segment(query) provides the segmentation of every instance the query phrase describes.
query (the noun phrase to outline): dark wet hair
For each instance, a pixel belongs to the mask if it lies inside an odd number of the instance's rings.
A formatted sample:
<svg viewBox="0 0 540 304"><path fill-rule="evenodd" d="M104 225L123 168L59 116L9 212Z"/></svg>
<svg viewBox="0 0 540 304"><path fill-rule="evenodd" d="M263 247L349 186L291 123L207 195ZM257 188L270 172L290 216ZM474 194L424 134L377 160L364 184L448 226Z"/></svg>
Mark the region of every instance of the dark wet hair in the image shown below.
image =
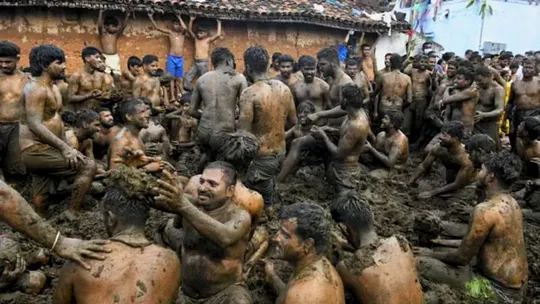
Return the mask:
<svg viewBox="0 0 540 304"><path fill-rule="evenodd" d="M106 16L104 20L104 25L106 26L108 25L117 26L121 23L119 21L116 17L110 16Z"/></svg>
<svg viewBox="0 0 540 304"><path fill-rule="evenodd" d="M500 72L500 76L503 77L509 74L510 72L507 70L501 70Z"/></svg>
<svg viewBox="0 0 540 304"><path fill-rule="evenodd" d="M330 208L332 217L337 223L342 223L353 228L357 231L362 232L367 232L374 229L374 219L369 200L361 194L355 191L348 191L342 194L341 194L331 202Z"/></svg>
<svg viewBox="0 0 540 304"><path fill-rule="evenodd" d="M353 59L348 59L345 64L346 67L353 66L357 66L359 65L357 60Z"/></svg>
<svg viewBox="0 0 540 304"><path fill-rule="evenodd" d="M486 77L490 77L492 76L491 72L488 67L482 66L480 66L475 69L475 75L478 76Z"/></svg>
<svg viewBox="0 0 540 304"><path fill-rule="evenodd" d="M527 132L529 138L535 140L539 138L540 136L540 118L531 116L525 118L522 123L524 124L524 128Z"/></svg>
<svg viewBox="0 0 540 304"><path fill-rule="evenodd" d="M0 57L9 58L17 58L20 54L20 47L13 43L9 41L0 41Z"/></svg>
<svg viewBox="0 0 540 304"><path fill-rule="evenodd" d="M272 56L272 61L275 61L279 59L282 54L283 53L277 52L275 52Z"/></svg>
<svg viewBox="0 0 540 304"><path fill-rule="evenodd" d="M449 66L451 65L455 67L457 69L459 64L458 61L454 60L449 60L451 61L447 61L447 65Z"/></svg>
<svg viewBox="0 0 540 304"><path fill-rule="evenodd" d="M212 51L211 56L211 62L214 67L222 63L224 63L231 58L233 62L234 60L234 56L232 52L227 48L223 47L217 47Z"/></svg>
<svg viewBox="0 0 540 304"><path fill-rule="evenodd" d="M318 60L325 59L332 63L339 64L339 57L338 53L336 49L332 47L328 47L321 49L317 54L317 58Z"/></svg>
<svg viewBox="0 0 540 304"><path fill-rule="evenodd" d="M103 107L99 109L97 113L100 114L98 113L107 112L111 112L111 110L107 108Z"/></svg>
<svg viewBox="0 0 540 304"><path fill-rule="evenodd" d="M489 136L485 134L476 134L469 138L469 139L466 146L467 152L467 153L471 154L474 151L482 150L486 153L491 153L496 151L497 147L495 141Z"/></svg>
<svg viewBox="0 0 540 304"><path fill-rule="evenodd" d="M393 70L401 70L403 67L403 62L402 58L399 54L395 53L391 55L390 62L390 68Z"/></svg>
<svg viewBox="0 0 540 304"><path fill-rule="evenodd" d="M76 127L83 127L83 123L89 124L94 121L99 119L99 114L92 110L88 110L87 109L79 111L76 114L76 119L74 125Z"/></svg>
<svg viewBox="0 0 540 304"><path fill-rule="evenodd" d="M310 101L304 101L300 103L297 108L297 113L304 112L302 111L306 110L311 114L316 112L316 109L314 104Z"/></svg>
<svg viewBox="0 0 540 304"><path fill-rule="evenodd" d="M447 52L442 55L442 59L448 62L448 61L452 59L451 58L455 57L455 53L453 52Z"/></svg>
<svg viewBox="0 0 540 304"><path fill-rule="evenodd" d="M266 72L268 67L269 57L267 50L261 46L252 46L247 49L244 53L244 61L246 65L248 65L251 70L256 73L262 73Z"/></svg>
<svg viewBox="0 0 540 304"><path fill-rule="evenodd" d="M471 62L466 60L463 60L458 62L458 69L461 68L463 68L468 69L472 71L474 70L474 66Z"/></svg>
<svg viewBox="0 0 540 304"><path fill-rule="evenodd" d="M58 61L62 63L65 62L65 55L63 50L53 45L40 45L32 49L29 55L31 72L31 75L35 77L41 76L42 72L50 65L54 62Z"/></svg>
<svg viewBox="0 0 540 304"><path fill-rule="evenodd" d="M465 55L470 54L471 54L474 52L470 49L469 49L465 51Z"/></svg>
<svg viewBox="0 0 540 304"><path fill-rule="evenodd" d="M500 186L507 189L519 178L522 168L522 163L517 155L509 152L503 151L504 152L495 153L487 155L484 159L483 164L489 173L493 173L497 179Z"/></svg>
<svg viewBox="0 0 540 304"><path fill-rule="evenodd" d="M518 69L519 67L519 63L515 62L512 62L509 66L510 69Z"/></svg>
<svg viewBox="0 0 540 304"><path fill-rule="evenodd" d="M128 58L127 64L128 70L130 67L137 66L142 66L142 62L140 58L135 56L132 56Z"/></svg>
<svg viewBox="0 0 540 304"><path fill-rule="evenodd" d="M142 62L143 65L148 65L153 63L154 62L158 62L159 60L157 56L152 54L148 54L143 57Z"/></svg>
<svg viewBox="0 0 540 304"><path fill-rule="evenodd" d="M354 108L359 109L363 107L363 98L364 98L362 90L356 85L354 84L346 84L346 85L342 87L342 96L348 103L350 105Z"/></svg>
<svg viewBox="0 0 540 304"><path fill-rule="evenodd" d="M362 50L366 47L372 48L371 47L371 45L367 44L366 44L365 43L361 45L361 50Z"/></svg>
<svg viewBox="0 0 540 304"><path fill-rule="evenodd" d="M308 66L316 66L316 59L312 56L307 55L303 55L298 59L298 63L301 69L302 68Z"/></svg>
<svg viewBox="0 0 540 304"><path fill-rule="evenodd" d="M391 56L392 56L392 53L386 53L384 57L386 60L386 57Z"/></svg>
<svg viewBox="0 0 540 304"><path fill-rule="evenodd" d="M192 93L190 92L186 92L181 96L180 100L180 104L183 105L187 103L191 103Z"/></svg>
<svg viewBox="0 0 540 304"><path fill-rule="evenodd" d="M171 74L163 70L162 69L161 75L157 76L159 77L160 85L162 86L170 84L171 80L172 82L173 77Z"/></svg>
<svg viewBox="0 0 540 304"><path fill-rule="evenodd" d="M253 159L257 154L259 150L260 144L259 140L251 133L243 131L238 131L234 133L219 132L211 137L212 146L218 147L216 155L217 160L229 163L235 168L238 173L243 175L246 172L249 165Z"/></svg>
<svg viewBox="0 0 540 304"><path fill-rule="evenodd" d="M465 80L470 81L471 85L474 80L475 75L472 69L465 68L463 67L459 67L457 71L457 75L463 75L465 79Z"/></svg>
<svg viewBox="0 0 540 304"><path fill-rule="evenodd" d="M118 218L118 222L122 225L129 225L144 226L150 215L150 209L145 201L141 199L130 197L128 197L122 189L114 187L109 187L101 202L102 210L106 212L110 211Z"/></svg>
<svg viewBox="0 0 540 304"><path fill-rule="evenodd" d="M478 61L478 62L482 61L482 59L481 55L478 54L474 54L470 56L469 61L473 62L474 61Z"/></svg>
<svg viewBox="0 0 540 304"><path fill-rule="evenodd" d="M224 174L226 181L227 186L233 186L236 184L237 180L237 175L236 170L233 165L227 162L223 161L216 161L209 164L205 167L205 171L207 169L217 169L221 170Z"/></svg>
<svg viewBox="0 0 540 304"><path fill-rule="evenodd" d="M119 121L119 122L124 124L127 123L127 115L131 115L135 114L137 107L137 106L145 104L142 99L143 98L130 97L123 102L119 104L115 112L115 116L114 119Z"/></svg>
<svg viewBox="0 0 540 304"><path fill-rule="evenodd" d="M64 123L69 126L73 126L76 120L76 113L72 111L66 111L68 110L64 111L63 111L61 115L61 118Z"/></svg>
<svg viewBox="0 0 540 304"><path fill-rule="evenodd" d="M287 54L284 54L280 56L278 60L278 64L280 64L286 62L291 62L292 65L294 62L294 58L291 56Z"/></svg>
<svg viewBox="0 0 540 304"><path fill-rule="evenodd" d="M330 228L331 230L330 222L326 217L324 210L321 206L311 203L296 203L291 205L283 206L280 215L280 220L296 219L297 226L296 227L295 234L303 241L310 239L314 239L314 246L316 254L322 254L325 252L330 240Z"/></svg>
<svg viewBox="0 0 540 304"><path fill-rule="evenodd" d="M81 57L84 63L85 61L86 63L86 57L96 55L102 55L102 53L98 48L90 46L86 46L88 47L83 48L81 53Z"/></svg>
<svg viewBox="0 0 540 304"><path fill-rule="evenodd" d="M460 140L462 140L464 136L464 127L462 122L460 121L449 121L442 126L441 133L447 134L454 138L456 138Z"/></svg>
<svg viewBox="0 0 540 304"><path fill-rule="evenodd" d="M504 52L506 53L501 54L499 58L501 60L509 60L513 57L512 56L510 53Z"/></svg>
<svg viewBox="0 0 540 304"><path fill-rule="evenodd" d="M388 115L389 118L391 123L392 123L397 130L401 129L404 119L404 114L401 112L403 111L395 110L392 109L385 112L385 115Z"/></svg>

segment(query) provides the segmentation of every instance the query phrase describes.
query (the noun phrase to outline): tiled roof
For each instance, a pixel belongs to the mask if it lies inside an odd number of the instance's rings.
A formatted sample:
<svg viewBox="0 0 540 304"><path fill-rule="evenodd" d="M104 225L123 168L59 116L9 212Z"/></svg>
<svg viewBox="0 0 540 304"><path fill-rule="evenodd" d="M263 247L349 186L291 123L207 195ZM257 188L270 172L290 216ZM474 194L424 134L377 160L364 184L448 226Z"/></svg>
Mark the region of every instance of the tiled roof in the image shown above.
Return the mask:
<svg viewBox="0 0 540 304"><path fill-rule="evenodd" d="M382 32L388 30L384 22L372 20L363 13L371 14L377 12L373 7L356 5L353 0L103 0L99 1L81 0L0 0L0 6L35 6L58 7L93 9L123 9L137 11L145 11L154 10L164 12L174 12L212 18L217 18L225 20L235 20L304 23L336 28L369 32ZM392 30L407 31L410 26L405 21L392 22Z"/></svg>

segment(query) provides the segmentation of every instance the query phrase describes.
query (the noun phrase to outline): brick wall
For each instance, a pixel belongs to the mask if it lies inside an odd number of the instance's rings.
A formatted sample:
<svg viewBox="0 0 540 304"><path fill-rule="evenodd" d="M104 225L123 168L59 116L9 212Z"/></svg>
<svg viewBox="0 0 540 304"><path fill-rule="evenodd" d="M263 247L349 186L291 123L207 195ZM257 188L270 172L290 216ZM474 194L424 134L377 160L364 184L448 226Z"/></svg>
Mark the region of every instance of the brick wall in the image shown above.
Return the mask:
<svg viewBox="0 0 540 304"><path fill-rule="evenodd" d="M10 40L22 48L21 66L28 66L28 55L31 48L36 45L46 43L54 44L60 47L65 51L67 58L68 74L82 67L80 52L85 45L100 47L97 37L96 23L98 11L91 11L68 9L53 9L37 8L32 10L16 8L0 8L0 40ZM289 54L296 58L304 54L315 55L320 48L330 45L334 45L346 35L346 31L305 24L266 23L258 22L224 21L223 26L224 39L217 40L213 46L222 46L231 49L236 57L238 70L243 70L243 63L242 54L247 47L258 44L266 47L270 54L277 51ZM164 35L154 30L147 16L142 14L136 14L135 19L131 18L124 34L119 40L119 51L122 61L122 69L128 57L132 55L142 57L146 54L155 54L161 59L160 66L164 67L166 56L168 52L168 41ZM186 67L190 66L193 54L193 43L187 38L185 46ZM371 35L366 35L364 41L371 44L376 38ZM162 16L156 14L155 18L160 25L171 21L162 21ZM211 20L202 20L207 25L216 26Z"/></svg>

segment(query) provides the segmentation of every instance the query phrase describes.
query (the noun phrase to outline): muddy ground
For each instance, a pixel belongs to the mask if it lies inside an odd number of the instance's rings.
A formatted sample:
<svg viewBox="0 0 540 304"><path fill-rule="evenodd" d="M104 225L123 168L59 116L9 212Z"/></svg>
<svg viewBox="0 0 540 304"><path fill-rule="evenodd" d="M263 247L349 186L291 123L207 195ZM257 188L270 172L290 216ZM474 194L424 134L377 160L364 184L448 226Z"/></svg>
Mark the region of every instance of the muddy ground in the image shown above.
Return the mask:
<svg viewBox="0 0 540 304"><path fill-rule="evenodd" d="M466 189L462 191L463 197L436 198L424 201L416 200L415 196L419 191L443 184L443 168L435 167L430 174L421 180L417 188L408 187L406 183L421 160L417 156L413 156L409 166L401 172L382 180L374 180L366 175L362 180L358 189L371 199L378 232L383 238L398 233L404 235L412 245L419 245L422 241L413 230L416 215L430 211L441 215L442 211L453 210L462 205L472 204L474 189ZM322 179L324 175L322 166L303 167L284 184L278 186L278 191L283 205L302 201L313 202L326 206L334 197L327 182ZM59 227L64 235L86 239L105 238L106 234L101 218L98 201L88 196L84 207L86 212L79 222L69 224L58 215L66 208L66 201L52 207L52 217L50 221L55 227ZM525 236L528 253L529 271L529 279L526 303L540 303L540 227L526 223ZM49 278L47 286L40 296L29 296L18 292L0 295L0 304L7 303L20 304L18 303L39 304L50 303L60 268L64 262L54 256L48 265L42 268ZM262 264L257 266L248 281L248 286L252 292L255 303L266 304L274 303L276 296L265 284ZM431 290L440 295L441 303L471 303L462 294L445 286L423 282L425 290ZM13 233L9 227L0 223L0 234L10 234L19 242L24 253L28 255L39 247L17 233ZM155 228L162 222L167 220L171 215L153 210L147 226L147 233L150 238ZM284 281L291 269L284 263L278 263L277 268L281 271ZM277 230L278 224L274 219L261 223L271 231ZM24 184L17 187L26 199L30 198L29 186ZM448 216L444 219L459 220L459 216ZM347 303L356 303L349 294Z"/></svg>

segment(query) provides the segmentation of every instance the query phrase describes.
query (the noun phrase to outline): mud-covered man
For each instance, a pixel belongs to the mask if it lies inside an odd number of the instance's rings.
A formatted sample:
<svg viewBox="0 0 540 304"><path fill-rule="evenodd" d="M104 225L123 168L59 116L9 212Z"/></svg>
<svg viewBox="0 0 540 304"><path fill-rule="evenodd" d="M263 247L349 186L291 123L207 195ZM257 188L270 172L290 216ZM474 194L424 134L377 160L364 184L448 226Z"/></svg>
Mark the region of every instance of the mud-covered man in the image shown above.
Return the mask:
<svg viewBox="0 0 540 304"><path fill-rule="evenodd" d="M127 197L123 190L116 188L110 188L102 201L102 206L104 223L110 242L108 246L112 251L105 261L93 261L88 263L92 266L93 271L87 271L72 263L65 264L61 270L52 302L57 304L80 303L127 303L136 301L140 303L174 303L177 297L180 284L180 262L176 254L171 250L155 245L145 237L145 224L149 217L149 208L144 200Z"/></svg>
<svg viewBox="0 0 540 304"><path fill-rule="evenodd" d="M104 11L100 10L98 17L97 25L98 33L104 55L106 59L105 62L107 67L106 74L111 72L117 75L121 75L120 58L118 54L117 42L119 37L122 35L126 27L129 16L129 13L125 13L125 17L121 24L116 17L110 16L104 17Z"/></svg>
<svg viewBox="0 0 540 304"><path fill-rule="evenodd" d="M135 81L133 83L133 89L132 87L134 97L145 97L149 99L153 106L155 110L161 113L165 112L165 108L162 101L160 94L160 82L157 76L158 64L158 57L154 55L149 54L144 56L142 61L144 74L136 77Z"/></svg>
<svg viewBox="0 0 540 304"><path fill-rule="evenodd" d="M135 56L128 57L127 66L127 70L123 70L120 80L120 87L125 96L132 96L133 83L137 77L142 74L142 63L141 59Z"/></svg>
<svg viewBox="0 0 540 304"><path fill-rule="evenodd" d="M77 150L71 147L66 141L64 126L59 113L63 107L60 92L57 87L53 85L53 81L64 76L66 66L64 52L60 49L51 45L42 45L32 49L30 53L30 65L32 74L35 80L27 85L24 90L22 100L23 109L20 126L20 149L25 167L32 175L33 202L39 212L46 214L46 199L56 191L56 182L61 179L73 179L72 192L69 209L65 213L68 219L74 219L78 217L85 196L89 189L96 170L95 162L85 157Z"/></svg>
<svg viewBox="0 0 540 304"><path fill-rule="evenodd" d="M341 101L340 97L340 93L343 87L348 84L353 84L351 77L349 77L341 67L339 61L339 56L337 51L333 48L325 48L320 50L317 54L317 58L318 60L317 65L318 69L322 75L326 79L331 78L333 79L332 83L330 87L330 99L332 107L336 107L340 105ZM333 123L338 125L342 122L337 120Z"/></svg>
<svg viewBox="0 0 540 304"><path fill-rule="evenodd" d="M315 57L305 55L300 57L298 61L303 77L297 81L293 85L289 86L293 95L296 106L306 101L312 102L314 104L317 111L322 111L331 108L331 106L329 95L329 85L323 80L315 76L316 75L317 63Z"/></svg>
<svg viewBox="0 0 540 304"><path fill-rule="evenodd" d="M298 80L298 78L294 75L293 74L293 69L295 62L294 58L288 54L284 54L279 57L278 62L279 69L280 73L274 78L284 83L286 85L290 87L295 84Z"/></svg>
<svg viewBox="0 0 540 304"><path fill-rule="evenodd" d="M286 285L277 274L273 263L269 260L265 261L265 279L279 296L275 303L282 304L304 303L323 304L345 304L345 299L343 285L339 275L325 255L330 240L330 223L326 217L323 208L315 204L305 203L297 203L283 207L280 215L281 225L274 239L278 246L281 258L291 263L294 271Z"/></svg>
<svg viewBox="0 0 540 304"><path fill-rule="evenodd" d="M476 133L487 134L494 140L498 147L500 147L499 132L499 125L500 117L504 109L505 88L502 87L493 80L492 74L488 68L483 66L481 66L476 68L476 82L478 89L479 101L476 109L474 129Z"/></svg>
<svg viewBox="0 0 540 304"><path fill-rule="evenodd" d="M478 178L478 186L486 191L486 200L475 206L470 218L467 232L458 249L450 252L435 252L424 249L419 249L418 268L421 276L433 281L450 285L471 292L470 288L474 286L481 289L481 294L490 296L495 300L505 303L521 303L525 294L528 278L528 265L524 237L522 212L516 201L509 193L509 188L519 177L521 169L521 162L516 155L505 152L487 155ZM475 256L477 263L475 272L468 265Z"/></svg>
<svg viewBox="0 0 540 304"><path fill-rule="evenodd" d="M276 53L273 53L270 66L268 72L269 78L275 78L279 73L280 72L279 67L279 58L281 57L282 53L278 52L274 52Z"/></svg>
<svg viewBox="0 0 540 304"><path fill-rule="evenodd" d="M247 86L246 78L241 73L237 73L234 69L234 56L230 50L226 48L219 47L214 49L211 55L211 60L215 70L202 75L197 81L192 96L190 113L194 118L199 119L199 123L197 131L197 139L201 152L205 153L205 157L201 160L200 169L202 169L207 162L213 160L215 151L218 147L213 147L210 142L211 135L220 132L234 132L236 128L235 121L235 113L241 93Z"/></svg>
<svg viewBox="0 0 540 304"><path fill-rule="evenodd" d="M99 115L100 129L97 135L93 140L93 147L94 155L95 159L99 160L103 160L107 153L109 148L110 144L114 138L122 128L120 126L116 125L112 114L110 110L106 108L101 108L98 113Z"/></svg>
<svg viewBox="0 0 540 304"><path fill-rule="evenodd" d="M362 65L357 62L359 61L352 59L348 59L345 64L345 72L362 91L364 98L364 103L368 103L370 99L371 88L371 84L362 69Z"/></svg>
<svg viewBox="0 0 540 304"><path fill-rule="evenodd" d="M170 130L170 137L171 141L176 142L180 145L184 145L186 147L190 146L191 147L195 145L194 141L195 141L197 129L198 129L198 122L195 118L190 115L191 93L187 92L182 95L180 99L180 109L177 110L170 113L166 114L165 118L169 120L171 125Z"/></svg>
<svg viewBox="0 0 540 304"><path fill-rule="evenodd" d="M98 113L91 110L83 110L75 114L75 120L72 128L66 128L66 139L69 145L80 152L89 159L95 160L93 149L93 139L95 139L99 132L101 126ZM104 174L104 167L97 164L96 174Z"/></svg>
<svg viewBox="0 0 540 304"><path fill-rule="evenodd" d="M244 54L245 69L249 79L254 84L242 92L240 99L240 109L239 128L255 135L260 140L260 147L258 155L254 158L248 169L245 180L245 186L258 192L263 196L266 206L270 206L276 199L274 178L279 173L286 149L285 132L296 124L297 120L294 100L290 90L286 85L277 80L270 80L267 75L269 60L268 52L263 47L258 46L248 48Z"/></svg>
<svg viewBox="0 0 540 304"><path fill-rule="evenodd" d="M200 303L253 303L247 286L243 283L242 270L246 248L250 236L251 224L250 214L243 208L236 205L231 201L235 192L236 178L236 172L233 166L225 162L219 161L209 164L200 176L197 197L193 198L189 194L185 194L179 181L165 170L164 175L159 182L159 188L155 188L159 195L156 199L157 207L169 212L176 213L182 217L182 225L184 233L181 256L183 303L191 304Z"/></svg>
<svg viewBox="0 0 540 304"><path fill-rule="evenodd" d="M23 73L17 68L20 56L20 48L16 45L8 41L0 41L0 160L1 164L0 175L0 180L4 180L4 174L15 175L25 175L25 169L21 157L19 143L19 122L22 110L20 102L24 87L30 80L27 74Z"/></svg>
<svg viewBox="0 0 540 304"><path fill-rule="evenodd" d="M398 304L402 303L417 304L423 304L422 288L419 281L414 257L407 241L402 237L392 236L388 238L380 238L375 231L374 218L369 201L362 195L354 191L350 191L339 196L331 203L331 215L340 226L347 239L345 243L340 245L345 249L351 249L356 254L346 253L336 268L346 287L351 288L357 300L361 303L386 304ZM366 254L374 262L363 266L357 257L366 258ZM355 264L362 265L360 270Z"/></svg>
<svg viewBox="0 0 540 304"><path fill-rule="evenodd" d="M167 159L171 154L171 143L167 131L163 125L162 125L160 116L158 111L153 107L152 103L145 98L141 98L149 108L151 116L150 115L149 123L147 127L141 130L139 134L139 138L145 146L145 154L149 156L159 156L163 159Z"/></svg>
<svg viewBox="0 0 540 304"><path fill-rule="evenodd" d="M424 113L429 104L428 98L432 95L433 88L436 87L436 75L437 71L430 71L429 66L429 57L425 55L419 55L411 67L410 65L405 71L411 78L412 88L412 101L409 107L405 111L405 123L404 127L406 135L410 137L412 136L417 137L420 133L424 119Z"/></svg>
<svg viewBox="0 0 540 304"><path fill-rule="evenodd" d="M465 133L463 124L459 121L452 121L444 124L439 136L440 142L436 144L429 150L428 154L414 174L409 184L415 184L420 177L430 170L434 162L438 160L442 163L446 170L446 185L440 188L437 188L431 191L426 191L419 194L419 198L425 199L442 194L456 191L474 182L477 173L469 157L462 142Z"/></svg>
<svg viewBox="0 0 540 304"><path fill-rule="evenodd" d="M478 89L472 86L475 79L474 72L472 69L465 67L459 67L454 80L454 86L448 86L440 103L440 107L445 109L445 122L452 121L458 121L462 122L466 136L468 137L473 133L476 113L476 107L479 97Z"/></svg>
<svg viewBox="0 0 540 304"><path fill-rule="evenodd" d="M411 78L407 75L401 72L402 66L402 59L400 55L396 54L392 54L390 58L390 67L391 71L381 75L380 79L374 92L375 100L373 117L376 119L380 116L384 115L385 112L392 109L402 111L405 106L412 104L412 87Z"/></svg>
<svg viewBox="0 0 540 304"><path fill-rule="evenodd" d="M68 108L74 111L82 109L91 109L96 110L100 108L102 99L108 90L105 81L104 73L100 73L99 69L102 64L102 54L100 50L94 47L85 47L82 51L81 55L84 65L83 69L72 74L69 79L69 91L68 95L69 100L64 101Z"/></svg>

